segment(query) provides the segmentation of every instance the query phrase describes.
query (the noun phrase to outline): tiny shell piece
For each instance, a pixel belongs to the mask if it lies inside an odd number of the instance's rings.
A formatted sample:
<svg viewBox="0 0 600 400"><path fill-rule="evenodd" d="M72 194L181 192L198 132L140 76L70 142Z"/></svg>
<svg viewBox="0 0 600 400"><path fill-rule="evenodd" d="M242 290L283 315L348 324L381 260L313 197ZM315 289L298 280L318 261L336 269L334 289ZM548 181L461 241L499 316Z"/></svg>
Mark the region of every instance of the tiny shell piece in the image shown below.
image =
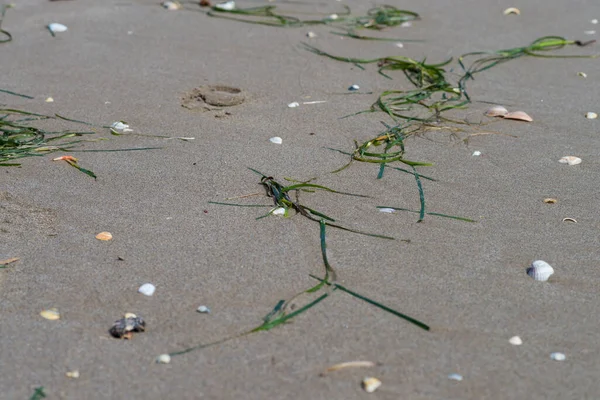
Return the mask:
<svg viewBox="0 0 600 400"><path fill-rule="evenodd" d="M484 115L485 115L489 117L504 117L507 113L508 115L508 111L506 108L502 106L496 105L497 106L493 106L486 111Z"/></svg>
<svg viewBox="0 0 600 400"><path fill-rule="evenodd" d="M156 360L157 363L165 364L169 364L171 360L171 357L168 355L170 354L162 354L158 356Z"/></svg>
<svg viewBox="0 0 600 400"><path fill-rule="evenodd" d="M111 233L109 232L101 232L96 235L96 239L103 241L108 241L112 240L113 237Z"/></svg>
<svg viewBox="0 0 600 400"><path fill-rule="evenodd" d="M54 308L49 309L41 311L40 314L43 318L50 320L58 320L60 319L60 315L58 309Z"/></svg>
<svg viewBox="0 0 600 400"><path fill-rule="evenodd" d="M546 198L542 201L547 204L553 204L557 203L557 199L551 198Z"/></svg>
<svg viewBox="0 0 600 400"><path fill-rule="evenodd" d="M124 316L124 318L137 318L137 315L133 313L125 313Z"/></svg>
<svg viewBox="0 0 600 400"><path fill-rule="evenodd" d="M592 35L596 34L596 31L594 30L587 30L589 31L584 31L584 34L588 35Z"/></svg>
<svg viewBox="0 0 600 400"><path fill-rule="evenodd" d="M555 353L551 353L550 357L552 360L559 361L564 361L566 358L565 354L558 352L553 352Z"/></svg>
<svg viewBox="0 0 600 400"><path fill-rule="evenodd" d="M598 24L598 19L593 19L589 21L591 22L590 23L594 24Z"/></svg>
<svg viewBox="0 0 600 400"><path fill-rule="evenodd" d="M453 373L448 375L448 379L457 381L461 381L463 380L463 376L459 374L455 373Z"/></svg>
<svg viewBox="0 0 600 400"><path fill-rule="evenodd" d="M332 20L336 20L340 17L336 14L332 14L328 16L328 19Z"/></svg>
<svg viewBox="0 0 600 400"><path fill-rule="evenodd" d="M533 120L529 115L522 111L517 111L513 112L509 112L503 116L505 119L522 120L520 121L532 122Z"/></svg>
<svg viewBox="0 0 600 400"><path fill-rule="evenodd" d="M80 374L78 370L72 370L74 371L69 371L65 373L66 377L76 379L80 377Z"/></svg>
<svg viewBox="0 0 600 400"><path fill-rule="evenodd" d="M275 215L285 215L286 211L284 207L279 207L274 210L273 210L272 214Z"/></svg>
<svg viewBox="0 0 600 400"><path fill-rule="evenodd" d="M395 46L399 48L403 48L404 47L403 43L399 42L395 43Z"/></svg>
<svg viewBox="0 0 600 400"><path fill-rule="evenodd" d="M409 27L413 26L412 25L412 23L413 22L407 21L400 23L400 27L404 28Z"/></svg>
<svg viewBox="0 0 600 400"><path fill-rule="evenodd" d="M365 377L362 382L362 386L365 391L369 393L372 393L380 387L382 383L379 379L372 377Z"/></svg>
<svg viewBox="0 0 600 400"><path fill-rule="evenodd" d="M129 126L129 125L121 121L118 121L111 124L111 127L117 130L123 130L130 127Z"/></svg>
<svg viewBox="0 0 600 400"><path fill-rule="evenodd" d="M588 119L594 119L598 118L598 114L594 112L587 112L585 116Z"/></svg>
<svg viewBox="0 0 600 400"><path fill-rule="evenodd" d="M394 213L396 210L392 208L380 208L379 211L383 213Z"/></svg>
<svg viewBox="0 0 600 400"><path fill-rule="evenodd" d="M51 97L47 97L49 98L46 98L45 102L49 103L54 102L54 99Z"/></svg>
<svg viewBox="0 0 600 400"><path fill-rule="evenodd" d="M138 292L147 296L152 296L154 293L156 289L156 288L153 284L149 283L144 283L138 290Z"/></svg>
<svg viewBox="0 0 600 400"><path fill-rule="evenodd" d="M354 84L352 85L347 89L350 91L358 91L360 89L359 85Z"/></svg>
<svg viewBox="0 0 600 400"><path fill-rule="evenodd" d="M56 33L64 32L68 30L67 26L64 25L59 23L50 23L48 26L48 28L51 32Z"/></svg>
<svg viewBox="0 0 600 400"><path fill-rule="evenodd" d="M547 281L552 274L554 274L554 270L549 264L544 261L540 260L535 260L527 270L527 274L531 277L537 281Z"/></svg>
<svg viewBox="0 0 600 400"><path fill-rule="evenodd" d="M311 31L309 31L306 36L309 38L316 38L317 36L317 34Z"/></svg>
<svg viewBox="0 0 600 400"><path fill-rule="evenodd" d="M219 3L214 6L215 8L220 10L229 11L233 10L237 7L236 6L234 1L229 1L225 2Z"/></svg>
<svg viewBox="0 0 600 400"><path fill-rule="evenodd" d="M577 220L573 218L567 217L568 218L563 218L563 220L561 221L566 222L577 223Z"/></svg>
<svg viewBox="0 0 600 400"><path fill-rule="evenodd" d="M584 78L587 78L587 74L584 72L578 72L577 75Z"/></svg>
<svg viewBox="0 0 600 400"><path fill-rule="evenodd" d="M474 151L472 154L472 156L481 156L482 152L481 154L481 151Z"/></svg>
<svg viewBox="0 0 600 400"><path fill-rule="evenodd" d="M509 339L509 343L516 346L522 345L523 343L522 339L518 336L514 336Z"/></svg>
<svg viewBox="0 0 600 400"><path fill-rule="evenodd" d="M282 138L280 137L273 137L269 139L270 142L276 144L282 144Z"/></svg>
<svg viewBox="0 0 600 400"><path fill-rule="evenodd" d="M300 104L297 102L291 102L293 103L289 103L287 106L290 108L295 108L299 106Z"/></svg>
<svg viewBox="0 0 600 400"><path fill-rule="evenodd" d="M578 157L572 156L565 156L560 159L559 158L559 163L567 164L572 166L573 165L577 165L581 163L582 161L582 159Z"/></svg>
<svg viewBox="0 0 600 400"><path fill-rule="evenodd" d="M165 9L170 10L177 10L181 8L181 4L179 2L173 1L166 1L161 4Z"/></svg>
<svg viewBox="0 0 600 400"><path fill-rule="evenodd" d="M202 313L209 313L211 312L209 308L207 306L203 305L202 305L197 308L197 312Z"/></svg>
<svg viewBox="0 0 600 400"><path fill-rule="evenodd" d="M511 14L520 15L520 13L521 13L519 9L514 7L512 7L505 9L503 12L504 15L509 15Z"/></svg>

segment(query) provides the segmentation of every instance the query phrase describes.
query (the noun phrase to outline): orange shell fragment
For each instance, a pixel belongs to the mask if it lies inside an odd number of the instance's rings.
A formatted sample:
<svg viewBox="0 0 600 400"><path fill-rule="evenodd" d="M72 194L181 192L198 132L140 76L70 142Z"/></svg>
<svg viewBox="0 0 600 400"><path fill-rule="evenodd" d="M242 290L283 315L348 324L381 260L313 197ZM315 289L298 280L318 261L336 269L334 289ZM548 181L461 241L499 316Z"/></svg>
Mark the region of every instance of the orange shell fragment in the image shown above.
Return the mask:
<svg viewBox="0 0 600 400"><path fill-rule="evenodd" d="M77 162L77 158L73 157L74 156L66 155L68 156L63 156L55 158L51 161L59 161L63 160L66 161L70 161Z"/></svg>
<svg viewBox="0 0 600 400"><path fill-rule="evenodd" d="M96 235L96 239L104 241L107 241L112 240L113 235L109 232L101 232Z"/></svg>

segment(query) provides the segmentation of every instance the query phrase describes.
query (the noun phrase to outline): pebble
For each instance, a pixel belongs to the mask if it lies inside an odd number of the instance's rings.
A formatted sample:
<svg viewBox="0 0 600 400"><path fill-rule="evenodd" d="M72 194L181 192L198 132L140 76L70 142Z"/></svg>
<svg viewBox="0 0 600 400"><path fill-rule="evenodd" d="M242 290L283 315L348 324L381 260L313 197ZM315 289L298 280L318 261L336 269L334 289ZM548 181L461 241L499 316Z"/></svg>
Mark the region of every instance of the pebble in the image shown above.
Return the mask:
<svg viewBox="0 0 600 400"><path fill-rule="evenodd" d="M550 358L553 360L558 361L562 361L566 360L566 358L565 354L558 352L553 352L555 353L551 353Z"/></svg>
<svg viewBox="0 0 600 400"><path fill-rule="evenodd" d="M138 290L138 292L147 296L152 296L154 293L156 289L156 288L153 284L149 283L144 283Z"/></svg>
<svg viewBox="0 0 600 400"><path fill-rule="evenodd" d="M280 137L273 137L269 139L270 142L276 144L282 144L282 138Z"/></svg>
<svg viewBox="0 0 600 400"><path fill-rule="evenodd" d="M197 312L202 313L210 313L211 311L207 306L203 305L202 305L197 308Z"/></svg>
<svg viewBox="0 0 600 400"><path fill-rule="evenodd" d="M522 339L518 336L514 336L509 339L509 343L516 346L522 345L523 343Z"/></svg>
<svg viewBox="0 0 600 400"><path fill-rule="evenodd" d="M463 376L459 374L455 373L451 373L453 374L449 374L448 377L449 380L461 381L463 380Z"/></svg>

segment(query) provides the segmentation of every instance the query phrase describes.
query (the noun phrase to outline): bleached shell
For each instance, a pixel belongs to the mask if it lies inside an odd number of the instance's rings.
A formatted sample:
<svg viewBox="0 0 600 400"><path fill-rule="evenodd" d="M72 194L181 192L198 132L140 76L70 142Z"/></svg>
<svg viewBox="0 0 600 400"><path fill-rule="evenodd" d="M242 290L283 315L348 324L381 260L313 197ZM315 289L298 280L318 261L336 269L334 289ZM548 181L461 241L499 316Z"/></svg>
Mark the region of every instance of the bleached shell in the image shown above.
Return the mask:
<svg viewBox="0 0 600 400"><path fill-rule="evenodd" d="M289 103L287 106L290 108L295 108L299 106L300 104L297 102L291 102L293 103Z"/></svg>
<svg viewBox="0 0 600 400"><path fill-rule="evenodd" d="M315 32L309 31L306 36L309 38L313 38L317 37L317 34Z"/></svg>
<svg viewBox="0 0 600 400"><path fill-rule="evenodd" d="M65 375L70 378L76 379L80 377L80 374L78 370L75 370L71 371L67 371Z"/></svg>
<svg viewBox="0 0 600 400"><path fill-rule="evenodd" d="M272 213L273 215L277 215L284 216L286 212L286 209L283 207L279 207L275 209L274 209Z"/></svg>
<svg viewBox="0 0 600 400"><path fill-rule="evenodd" d="M369 393L371 393L378 389L381 385L382 383L379 379L372 377L365 377L362 382L362 386L365 391Z"/></svg>
<svg viewBox="0 0 600 400"><path fill-rule="evenodd" d="M588 119L594 119L598 118L598 114L594 112L587 112L585 116Z"/></svg>
<svg viewBox="0 0 600 400"><path fill-rule="evenodd" d="M234 10L236 7L235 2L233 1L226 1L228 2L224 2L216 4L214 7L221 10L228 11Z"/></svg>
<svg viewBox="0 0 600 400"><path fill-rule="evenodd" d="M532 122L533 120L528 114L522 111L516 111L514 112L510 112L504 115L504 119L510 119L524 121L528 122Z"/></svg>
<svg viewBox="0 0 600 400"><path fill-rule="evenodd" d="M554 198L545 198L543 201L544 203L549 204L553 204L557 203L558 200Z"/></svg>
<svg viewBox="0 0 600 400"><path fill-rule="evenodd" d="M209 308L210 307L204 306L206 305L202 305L197 308L197 312L202 313L209 313L211 312Z"/></svg>
<svg viewBox="0 0 600 400"><path fill-rule="evenodd" d="M509 339L509 343L516 346L522 345L523 343L522 339L518 336L514 336Z"/></svg>
<svg viewBox="0 0 600 400"><path fill-rule="evenodd" d="M40 314L43 318L50 320L58 320L60 319L60 315L59 311L55 308L51 308L51 309L41 311Z"/></svg>
<svg viewBox="0 0 600 400"><path fill-rule="evenodd" d="M177 2L173 1L166 1L161 4L165 9L170 10L177 10L181 8L181 4Z"/></svg>
<svg viewBox="0 0 600 400"><path fill-rule="evenodd" d="M554 269L549 264L544 261L540 260L535 260L527 270L527 274L531 277L537 281L547 281L552 274L554 274Z"/></svg>
<svg viewBox="0 0 600 400"><path fill-rule="evenodd" d="M565 156L560 159L559 158L559 163L567 164L572 166L573 165L577 165L581 163L582 161L582 159L578 157L572 156Z"/></svg>
<svg viewBox="0 0 600 400"><path fill-rule="evenodd" d="M379 211L383 213L394 213L396 210L392 208L380 208Z"/></svg>
<svg viewBox="0 0 600 400"><path fill-rule="evenodd" d="M563 218L562 222L577 223L577 220L573 218L567 217L565 218Z"/></svg>
<svg viewBox="0 0 600 400"><path fill-rule="evenodd" d="M51 97L49 97L45 99L45 102L49 103L54 102L54 99Z"/></svg>
<svg viewBox="0 0 600 400"><path fill-rule="evenodd" d="M509 113L508 112L508 111L505 107L497 105L489 108L484 114L485 115L489 117L502 117Z"/></svg>
<svg viewBox="0 0 600 400"><path fill-rule="evenodd" d="M171 360L171 358L169 354L162 354L158 356L156 360L157 363L165 364L169 364Z"/></svg>
<svg viewBox="0 0 600 400"><path fill-rule="evenodd" d="M113 128L119 130L123 130L130 127L130 126L122 121L118 121L111 124L112 129Z"/></svg>
<svg viewBox="0 0 600 400"><path fill-rule="evenodd" d="M149 283L144 283L138 290L138 292L143 294L147 296L152 296L154 293L156 289L156 288L153 284Z"/></svg>
<svg viewBox="0 0 600 400"><path fill-rule="evenodd" d="M461 381L463 380L463 376L459 374L455 373L453 373L448 375L448 379L457 381Z"/></svg>
<svg viewBox="0 0 600 400"><path fill-rule="evenodd" d="M103 241L107 241L112 240L113 237L111 233L109 232L101 232L96 235L96 239Z"/></svg>
<svg viewBox="0 0 600 400"><path fill-rule="evenodd" d="M64 25L59 23L51 23L48 25L48 29L54 33L57 33L64 32L68 30L67 26Z"/></svg>
<svg viewBox="0 0 600 400"><path fill-rule="evenodd" d="M588 30L583 32L585 33L583 34L590 35L595 35L596 33L596 31L594 30Z"/></svg>
<svg viewBox="0 0 600 400"><path fill-rule="evenodd" d="M347 89L350 91L358 91L360 89L359 85L354 84L352 85Z"/></svg>
<svg viewBox="0 0 600 400"><path fill-rule="evenodd" d="M474 151L472 154L472 156L481 156L482 152L481 154L481 151Z"/></svg>
<svg viewBox="0 0 600 400"><path fill-rule="evenodd" d="M512 7L505 9L503 12L504 15L509 15L511 14L520 15L520 13L521 13L519 9L514 7Z"/></svg>
<svg viewBox="0 0 600 400"><path fill-rule="evenodd" d="M124 318L128 319L131 318L137 318L137 315L133 313L125 313L124 316Z"/></svg>
<svg viewBox="0 0 600 400"><path fill-rule="evenodd" d="M551 353L550 357L552 360L559 361L564 361L566 358L565 354L558 352L553 352L555 353Z"/></svg>
<svg viewBox="0 0 600 400"><path fill-rule="evenodd" d="M269 139L270 142L276 144L282 144L282 138L280 137L273 137Z"/></svg>

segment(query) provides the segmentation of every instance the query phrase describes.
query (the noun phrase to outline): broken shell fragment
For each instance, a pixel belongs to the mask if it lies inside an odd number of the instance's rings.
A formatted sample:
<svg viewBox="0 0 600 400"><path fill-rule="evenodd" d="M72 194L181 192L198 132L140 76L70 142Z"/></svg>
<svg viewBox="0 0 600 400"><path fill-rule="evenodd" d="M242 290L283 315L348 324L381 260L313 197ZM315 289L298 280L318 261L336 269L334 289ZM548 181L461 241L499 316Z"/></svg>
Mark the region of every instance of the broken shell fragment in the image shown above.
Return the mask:
<svg viewBox="0 0 600 400"><path fill-rule="evenodd" d="M156 362L162 364L169 364L171 360L171 358L169 354L162 354L157 357Z"/></svg>
<svg viewBox="0 0 600 400"><path fill-rule="evenodd" d="M76 379L80 377L80 374L78 370L72 370L74 371L69 371L65 373L66 377Z"/></svg>
<svg viewBox="0 0 600 400"><path fill-rule="evenodd" d="M542 201L547 204L553 204L557 203L557 199L551 198L546 198Z"/></svg>
<svg viewBox="0 0 600 400"><path fill-rule="evenodd" d="M463 376L459 374L455 373L451 373L453 374L449 374L448 377L449 380L461 381L463 380Z"/></svg>
<svg viewBox="0 0 600 400"><path fill-rule="evenodd" d="M582 161L582 159L578 157L572 156L565 156L560 159L559 158L559 163L561 163L571 165L571 166L580 164Z"/></svg>
<svg viewBox="0 0 600 400"><path fill-rule="evenodd" d="M336 364L326 369L325 372L331 372L336 371L347 368L366 367L373 367L377 365L375 362L369 361L348 361L350 362L345 362Z"/></svg>
<svg viewBox="0 0 600 400"><path fill-rule="evenodd" d="M328 19L332 20L336 20L340 17L336 14L332 14L328 16Z"/></svg>
<svg viewBox="0 0 600 400"><path fill-rule="evenodd" d="M360 89L359 85L354 84L352 85L347 89L350 91L358 91Z"/></svg>
<svg viewBox="0 0 600 400"><path fill-rule="evenodd" d="M316 38L317 36L317 34L311 31L309 32L308 32L306 36L309 38Z"/></svg>
<svg viewBox="0 0 600 400"><path fill-rule="evenodd" d="M49 97L45 99L45 102L49 103L54 102L54 99L51 97Z"/></svg>
<svg viewBox="0 0 600 400"><path fill-rule="evenodd" d="M362 384L363 389L368 393L372 393L380 387L382 383L379 379L372 377L367 377L363 379Z"/></svg>
<svg viewBox="0 0 600 400"><path fill-rule="evenodd" d="M587 78L587 74L584 72L578 72L577 75L584 78Z"/></svg>
<svg viewBox="0 0 600 400"><path fill-rule="evenodd" d="M504 15L509 15L511 14L520 15L520 13L521 13L519 9L514 7L512 7L505 9L503 12Z"/></svg>
<svg viewBox="0 0 600 400"><path fill-rule="evenodd" d="M175 1L166 1L160 4L164 7L162 8L164 8L168 10L177 10L181 8L181 4L179 2Z"/></svg>
<svg viewBox="0 0 600 400"><path fill-rule="evenodd" d="M540 260L535 260L527 270L527 274L535 280L538 281L547 281L552 274L554 274L554 270L549 264L544 261Z"/></svg>
<svg viewBox="0 0 600 400"><path fill-rule="evenodd" d="M558 352L553 352L555 353L551 353L550 357L552 360L559 361L564 361L566 358L565 354Z"/></svg>
<svg viewBox="0 0 600 400"><path fill-rule="evenodd" d="M124 316L124 318L137 318L137 315L132 313L125 313Z"/></svg>
<svg viewBox="0 0 600 400"><path fill-rule="evenodd" d="M202 313L210 313L211 311L207 306L203 305L202 305L197 308L197 312Z"/></svg>
<svg viewBox="0 0 600 400"><path fill-rule="evenodd" d="M96 239L103 241L108 241L112 240L113 237L111 233L109 232L101 232L96 235Z"/></svg>
<svg viewBox="0 0 600 400"><path fill-rule="evenodd" d="M481 151L474 151L472 154L472 156L481 156L482 152L481 154Z"/></svg>
<svg viewBox="0 0 600 400"><path fill-rule="evenodd" d="M156 289L156 288L153 284L149 283L144 283L138 290L138 292L147 296L152 296L154 293Z"/></svg>
<svg viewBox="0 0 600 400"><path fill-rule="evenodd" d="M528 122L532 122L533 120L529 115L522 111L516 111L514 112L510 112L504 115L504 119L510 119L524 121Z"/></svg>
<svg viewBox="0 0 600 400"><path fill-rule="evenodd" d="M276 144L282 144L282 138L280 137L273 137L269 139L270 142Z"/></svg>
<svg viewBox="0 0 600 400"><path fill-rule="evenodd" d="M114 322L113 326L109 329L109 333L116 338L131 339L133 332L145 332L145 321L140 317L131 317L129 318L123 318L118 320Z"/></svg>
<svg viewBox="0 0 600 400"><path fill-rule="evenodd" d="M497 105L490 108L483 114L489 117L504 117L507 113L508 115L508 111L505 107Z"/></svg>
<svg viewBox="0 0 600 400"><path fill-rule="evenodd" d="M291 102L293 103L289 103L287 106L290 108L295 108L299 106L300 104L297 102Z"/></svg>
<svg viewBox="0 0 600 400"><path fill-rule="evenodd" d="M379 211L383 213L394 213L396 210L393 208L380 208Z"/></svg>
<svg viewBox="0 0 600 400"><path fill-rule="evenodd" d="M585 116L588 119L594 119L598 118L598 114L594 112L587 112Z"/></svg>
<svg viewBox="0 0 600 400"><path fill-rule="evenodd" d="M522 345L523 343L522 339L518 336L514 336L509 339L509 343L516 346Z"/></svg>
<svg viewBox="0 0 600 400"><path fill-rule="evenodd" d="M562 222L564 222L577 223L577 220L573 218L567 217L565 218L563 218Z"/></svg>
<svg viewBox="0 0 600 400"><path fill-rule="evenodd" d="M225 2L219 3L214 6L214 8L219 10L230 11L235 9L236 7L235 2L233 1L229 1Z"/></svg>
<svg viewBox="0 0 600 400"><path fill-rule="evenodd" d="M286 209L283 207L279 207L275 209L272 212L273 215L285 216L286 212Z"/></svg>
<svg viewBox="0 0 600 400"><path fill-rule="evenodd" d="M59 33L64 32L68 30L67 26L64 25L59 23L51 23L46 27L53 33Z"/></svg>
<svg viewBox="0 0 600 400"><path fill-rule="evenodd" d="M40 314L43 318L50 320L59 320L60 318L60 314L57 308L52 308L50 309L41 311Z"/></svg>

